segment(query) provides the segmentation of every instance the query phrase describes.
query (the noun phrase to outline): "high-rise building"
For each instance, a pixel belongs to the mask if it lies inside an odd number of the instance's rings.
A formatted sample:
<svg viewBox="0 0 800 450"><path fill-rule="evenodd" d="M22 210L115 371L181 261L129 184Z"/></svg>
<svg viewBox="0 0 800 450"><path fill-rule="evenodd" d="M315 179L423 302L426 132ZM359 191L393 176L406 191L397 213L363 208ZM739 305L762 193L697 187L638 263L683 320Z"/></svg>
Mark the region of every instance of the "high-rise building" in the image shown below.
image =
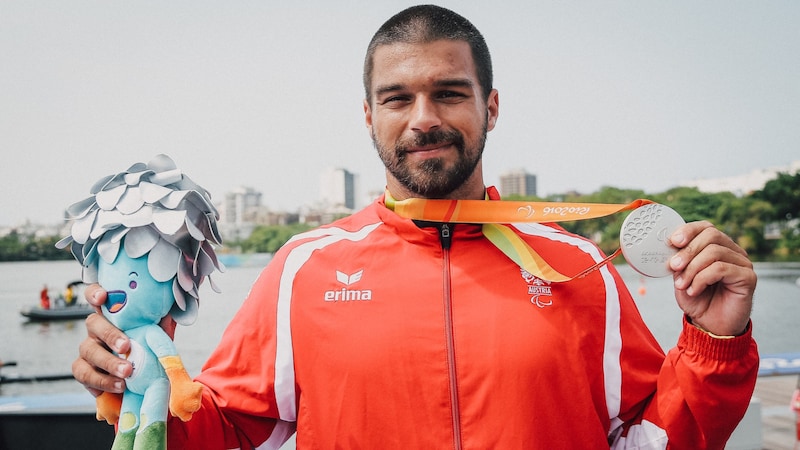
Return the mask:
<svg viewBox="0 0 800 450"><path fill-rule="evenodd" d="M515 195L526 196L535 196L537 191L536 186L536 176L527 172L523 169L517 169L508 172L500 176L500 194L503 196Z"/></svg>
<svg viewBox="0 0 800 450"><path fill-rule="evenodd" d="M221 215L221 219L231 225L241 225L246 222L250 222L247 217L251 215L261 206L261 201L262 193L250 187L241 186L225 194L225 198Z"/></svg>
<svg viewBox="0 0 800 450"><path fill-rule="evenodd" d="M253 219L259 212L261 208L261 199L262 193L250 187L243 186L226 193L220 209L220 221L218 222L219 230L224 240L228 242L246 238L250 235L256 224Z"/></svg>
<svg viewBox="0 0 800 450"><path fill-rule="evenodd" d="M323 171L320 180L320 199L322 204L329 208L345 208L351 210L356 209L355 179L355 175L347 170L342 168L330 168Z"/></svg>

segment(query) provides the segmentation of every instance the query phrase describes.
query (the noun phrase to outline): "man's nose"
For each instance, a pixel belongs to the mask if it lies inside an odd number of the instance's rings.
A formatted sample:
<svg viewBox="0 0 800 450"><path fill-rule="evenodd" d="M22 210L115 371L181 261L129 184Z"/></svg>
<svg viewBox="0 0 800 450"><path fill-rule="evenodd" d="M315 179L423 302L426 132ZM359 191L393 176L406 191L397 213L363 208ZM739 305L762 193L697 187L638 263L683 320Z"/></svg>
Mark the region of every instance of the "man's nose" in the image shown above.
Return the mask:
<svg viewBox="0 0 800 450"><path fill-rule="evenodd" d="M437 104L426 97L417 97L412 107L411 116L409 126L412 131L421 132L428 132L438 128L442 125Z"/></svg>

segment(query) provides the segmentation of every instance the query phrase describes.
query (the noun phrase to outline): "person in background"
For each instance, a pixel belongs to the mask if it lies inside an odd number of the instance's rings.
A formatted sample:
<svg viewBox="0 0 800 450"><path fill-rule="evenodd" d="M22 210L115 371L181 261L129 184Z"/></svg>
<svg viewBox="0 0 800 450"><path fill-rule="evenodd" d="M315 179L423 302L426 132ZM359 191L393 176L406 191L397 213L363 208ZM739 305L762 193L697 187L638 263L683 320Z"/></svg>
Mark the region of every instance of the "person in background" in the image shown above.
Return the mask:
<svg viewBox="0 0 800 450"><path fill-rule="evenodd" d="M75 303L76 299L76 296L73 289L73 285L72 284L68 284L65 290L64 295L65 305L67 306L71 306Z"/></svg>
<svg viewBox="0 0 800 450"><path fill-rule="evenodd" d="M40 292L40 307L43 309L50 309L51 305L50 299L47 285L45 284Z"/></svg>
<svg viewBox="0 0 800 450"><path fill-rule="evenodd" d="M467 19L447 9L426 5L408 8L383 23L368 46L363 75L365 123L386 170L386 194L358 213L291 239L264 269L196 380L205 385L202 405L189 422L169 422L170 448L277 448L296 431L298 448L426 449L432 448L519 449L634 448L721 449L748 407L757 376L758 354L749 319L757 277L745 252L708 222L692 222L677 229L668 240L679 250L669 263L674 273L675 299L685 316L677 346L665 354L642 320L631 295L612 264L567 282L553 283L524 271L485 236L480 225L416 221L401 217L391 208L409 198L499 201L498 191L484 184L482 162L485 141L499 117L499 92L493 87L491 58L483 36ZM86 320L88 334L73 365L73 375L93 393L122 391L131 363L107 351L125 354L130 345L125 335L95 313ZM508 224L510 231L561 273L577 273L604 258L596 245L553 224ZM106 301L105 291L96 284L86 289L86 298L96 306ZM174 323L167 321L162 326L174 333ZM534 303L530 292L543 297Z"/></svg>

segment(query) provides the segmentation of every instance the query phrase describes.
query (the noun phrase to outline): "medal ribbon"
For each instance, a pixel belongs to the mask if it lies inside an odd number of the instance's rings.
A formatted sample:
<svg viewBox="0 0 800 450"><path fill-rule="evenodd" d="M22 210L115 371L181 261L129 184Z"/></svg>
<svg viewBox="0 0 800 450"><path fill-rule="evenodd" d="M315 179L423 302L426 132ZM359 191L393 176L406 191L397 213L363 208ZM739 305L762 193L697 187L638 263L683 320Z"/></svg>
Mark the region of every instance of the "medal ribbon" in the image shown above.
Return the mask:
<svg viewBox="0 0 800 450"><path fill-rule="evenodd" d="M448 223L465 223L482 224L482 232L497 248L526 271L543 280L553 282L564 282L582 277L605 264L620 254L620 248L601 261L573 276L564 275L554 268L505 223L532 223L572 221L598 218L633 209L654 202L644 199L638 199L628 204L572 203L508 201L468 200L437 200L413 198L397 201L387 191L385 197L386 206L402 217L414 220Z"/></svg>

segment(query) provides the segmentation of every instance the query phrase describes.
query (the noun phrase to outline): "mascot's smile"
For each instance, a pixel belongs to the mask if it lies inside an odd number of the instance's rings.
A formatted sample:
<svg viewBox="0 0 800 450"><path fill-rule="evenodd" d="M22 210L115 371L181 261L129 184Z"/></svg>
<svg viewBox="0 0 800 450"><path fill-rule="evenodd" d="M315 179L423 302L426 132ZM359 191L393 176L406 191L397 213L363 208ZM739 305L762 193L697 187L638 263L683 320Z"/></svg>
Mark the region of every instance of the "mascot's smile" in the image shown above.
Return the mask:
<svg viewBox="0 0 800 450"><path fill-rule="evenodd" d="M123 309L127 301L127 293L122 290L116 290L112 291L107 291L107 300L106 304L107 308L110 313L114 313L118 312Z"/></svg>

